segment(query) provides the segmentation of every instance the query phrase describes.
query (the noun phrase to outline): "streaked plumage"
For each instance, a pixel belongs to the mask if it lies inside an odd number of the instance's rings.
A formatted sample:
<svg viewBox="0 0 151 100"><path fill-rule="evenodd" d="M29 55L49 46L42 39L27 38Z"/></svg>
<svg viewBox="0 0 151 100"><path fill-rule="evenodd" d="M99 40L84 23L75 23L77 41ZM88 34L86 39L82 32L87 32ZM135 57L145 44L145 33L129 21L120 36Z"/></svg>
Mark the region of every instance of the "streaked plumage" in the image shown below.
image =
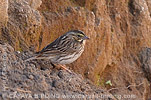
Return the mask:
<svg viewBox="0 0 151 100"><path fill-rule="evenodd" d="M52 63L57 64L67 64L71 63L80 57L84 50L85 40L89 38L84 34L85 33L79 30L72 30L68 32L61 36L51 43L44 48L40 51L35 54L35 56L26 60L27 61L35 59L50 59Z"/></svg>

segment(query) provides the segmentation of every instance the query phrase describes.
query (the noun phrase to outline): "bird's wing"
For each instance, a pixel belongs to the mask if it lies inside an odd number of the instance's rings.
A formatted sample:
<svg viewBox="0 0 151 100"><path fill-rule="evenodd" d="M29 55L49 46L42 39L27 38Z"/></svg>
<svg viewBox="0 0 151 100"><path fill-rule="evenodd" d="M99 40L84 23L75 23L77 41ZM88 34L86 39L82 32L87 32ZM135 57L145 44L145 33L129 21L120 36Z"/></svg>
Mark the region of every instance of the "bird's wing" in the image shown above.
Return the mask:
<svg viewBox="0 0 151 100"><path fill-rule="evenodd" d="M44 54L57 55L69 53L72 53L76 51L76 50L71 47L72 43L72 40L67 38L68 37L62 36L58 38L54 41L48 45L39 52L36 53L40 55L38 56L46 55Z"/></svg>

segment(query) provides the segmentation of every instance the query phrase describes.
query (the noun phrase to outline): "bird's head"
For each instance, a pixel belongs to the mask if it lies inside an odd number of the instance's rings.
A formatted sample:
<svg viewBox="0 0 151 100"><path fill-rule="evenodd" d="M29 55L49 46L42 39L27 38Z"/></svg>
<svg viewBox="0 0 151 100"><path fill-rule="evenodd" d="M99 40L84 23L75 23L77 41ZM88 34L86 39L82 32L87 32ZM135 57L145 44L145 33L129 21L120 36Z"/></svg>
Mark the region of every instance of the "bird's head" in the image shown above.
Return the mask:
<svg viewBox="0 0 151 100"><path fill-rule="evenodd" d="M72 30L70 31L66 34L74 40L81 43L86 40L90 38L88 37L84 34L85 33L79 30Z"/></svg>

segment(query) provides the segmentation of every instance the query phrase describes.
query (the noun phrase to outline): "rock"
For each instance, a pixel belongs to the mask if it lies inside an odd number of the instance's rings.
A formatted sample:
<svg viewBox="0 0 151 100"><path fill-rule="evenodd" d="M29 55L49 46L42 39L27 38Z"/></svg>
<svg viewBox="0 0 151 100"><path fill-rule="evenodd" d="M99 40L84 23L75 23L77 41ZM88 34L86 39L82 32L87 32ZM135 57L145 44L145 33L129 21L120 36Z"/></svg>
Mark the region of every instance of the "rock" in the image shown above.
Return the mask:
<svg viewBox="0 0 151 100"><path fill-rule="evenodd" d="M0 28L3 28L1 27L6 26L8 19L8 0L0 0Z"/></svg>
<svg viewBox="0 0 151 100"><path fill-rule="evenodd" d="M13 48L9 45L5 44L4 45L0 44L0 48L1 52L0 57L0 69L2 73L0 75L1 84L0 88L0 99L14 99L18 100L22 98L33 100L35 99L38 94L39 97L37 98L42 99L50 99L62 98L65 96L69 96L71 97L65 97L70 100L71 100L75 98L88 98L87 95L97 95L95 96L102 95L107 95L105 94L112 95L107 92L96 92L97 88L93 87L95 86L87 80L83 79L81 75L74 73L68 73L67 71L61 70L55 70L52 68L48 70L42 70L38 68L37 69L37 65L42 67L42 66L38 64L38 60L33 63L37 63L34 67L32 62L26 62L21 59L26 58L22 56L26 56L23 52L19 54L14 53L14 52ZM114 100L114 97L110 96L110 97L103 99L106 100L110 100L111 98ZM92 98L102 98L100 97L89 97ZM98 89L98 90L103 91L103 89L99 88ZM15 60L16 61L18 62L14 65ZM79 96L84 96L82 97L78 97L79 94ZM57 96L52 96L52 95L56 95ZM72 97L72 96L74 96L76 97Z"/></svg>
<svg viewBox="0 0 151 100"><path fill-rule="evenodd" d="M139 59L140 57L141 66L145 74L145 75L150 82L151 82L151 48L145 48L140 52Z"/></svg>
<svg viewBox="0 0 151 100"><path fill-rule="evenodd" d="M150 6L150 1L144 2L145 1L139 2L137 0L126 2L122 1L118 2L113 2L102 0L104 1L91 0L93 1L85 1L81 2L77 0L75 2L63 0L54 2L53 0L45 1L47 0L40 0L36 1L32 0L9 0L8 14L9 18L7 27L3 28L2 35L2 40L8 41L10 45L11 45L18 51L22 51L27 50L29 46L31 46L38 51L57 38L61 35L68 31L72 29L79 29L85 32L91 39L87 42L86 46L85 51L79 59L74 63L69 65L73 70L79 73L97 83L97 74L101 75L109 64L111 66L121 64L120 59L123 59L131 57L130 54L136 55L142 47L151 45L151 42L149 38L151 20L150 15L150 10L148 9ZM78 66L83 65L82 68Z"/></svg>
<svg viewBox="0 0 151 100"><path fill-rule="evenodd" d="M25 0L27 3L28 1L28 3L33 9L37 9L39 6L40 8L40 6L42 2L41 0L35 0L37 1L33 0Z"/></svg>
<svg viewBox="0 0 151 100"><path fill-rule="evenodd" d="M48 1L42 0L42 3L39 9L43 18L42 23L42 27L39 46L41 46L36 49L40 50L58 37L68 31L72 29L79 29L83 31L91 38L87 41L85 51L79 59L72 64L68 65L75 71L90 79L95 83L98 81L97 76L102 74L108 66L120 66L122 60L126 60L129 58L134 58L130 55L136 56L141 48L145 46L151 46L151 41L149 37L151 36L151 25L150 10L147 8L150 7L149 2L148 3L144 1L139 2L139 0L131 0L128 2L122 1L118 2L114 1L110 1L100 0L102 1L94 0L88 0L84 2L77 0L73 3L68 1L59 1L55 2L52 0ZM76 4L76 6L72 4ZM128 61L127 63L129 63L129 59Z"/></svg>
<svg viewBox="0 0 151 100"><path fill-rule="evenodd" d="M29 44L36 45L38 46L38 40L40 33L41 21L41 17L39 11L36 9L40 6L40 0L38 0L39 2L36 3L32 0L31 1L30 3L24 0L9 0L9 7L7 3L8 9L8 18L7 27L3 28L2 35L1 33L0 39L6 42L7 42L13 46L16 50L20 51L27 50ZM5 16L5 13L4 14Z"/></svg>

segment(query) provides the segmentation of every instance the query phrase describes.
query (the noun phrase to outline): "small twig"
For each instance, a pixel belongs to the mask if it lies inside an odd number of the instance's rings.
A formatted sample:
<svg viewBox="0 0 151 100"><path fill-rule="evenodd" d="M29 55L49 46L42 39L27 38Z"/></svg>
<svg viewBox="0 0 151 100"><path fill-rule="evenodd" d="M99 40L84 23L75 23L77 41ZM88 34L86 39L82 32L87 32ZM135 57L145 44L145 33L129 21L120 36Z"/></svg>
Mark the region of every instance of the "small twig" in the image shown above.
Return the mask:
<svg viewBox="0 0 151 100"><path fill-rule="evenodd" d="M28 93L32 93L30 92L32 91L24 90L17 88L16 90L20 92Z"/></svg>
<svg viewBox="0 0 151 100"><path fill-rule="evenodd" d="M17 88L16 91L21 92L27 93L31 93L31 91L25 90L24 90ZM5 89L10 89L15 91L15 88L5 87Z"/></svg>
<svg viewBox="0 0 151 100"><path fill-rule="evenodd" d="M145 83L141 83L137 85L136 84L130 85L126 87L124 87L112 88L106 91L109 92L113 90L117 90L121 88L126 88L127 89L131 87L137 87Z"/></svg>
<svg viewBox="0 0 151 100"><path fill-rule="evenodd" d="M143 82L137 85L135 85L135 84L127 86L126 88L133 87L137 87L143 85L144 83Z"/></svg>
<svg viewBox="0 0 151 100"><path fill-rule="evenodd" d="M138 71L134 71L132 72L142 74L142 72Z"/></svg>
<svg viewBox="0 0 151 100"><path fill-rule="evenodd" d="M141 100L147 100L150 94L149 95L150 91L150 84L147 80L146 78L144 81L144 86L143 99Z"/></svg>

